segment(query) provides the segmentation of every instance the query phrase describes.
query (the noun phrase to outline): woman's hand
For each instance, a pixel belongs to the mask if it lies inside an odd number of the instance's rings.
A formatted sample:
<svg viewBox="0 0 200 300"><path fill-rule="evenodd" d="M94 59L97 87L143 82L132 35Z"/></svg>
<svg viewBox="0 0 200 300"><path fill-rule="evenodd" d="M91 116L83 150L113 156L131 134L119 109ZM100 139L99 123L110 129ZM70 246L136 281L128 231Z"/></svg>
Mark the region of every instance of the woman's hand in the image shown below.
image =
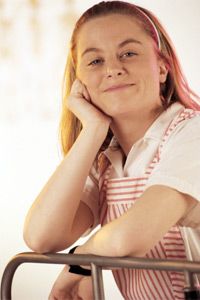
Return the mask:
<svg viewBox="0 0 200 300"><path fill-rule="evenodd" d="M106 126L108 130L111 120L111 118L105 114L92 104L89 93L88 92L86 88L81 82L80 80L76 79L73 84L71 90L68 100L68 109L72 111L81 122L83 126L83 127L92 125L97 124L101 124L101 126L105 125Z"/></svg>
<svg viewBox="0 0 200 300"><path fill-rule="evenodd" d="M86 277L84 276L71 273L68 272L69 268L68 266L65 266L61 273L59 275L57 279L54 284L50 294L48 300L93 300L93 295L92 280L90 275L90 277Z"/></svg>

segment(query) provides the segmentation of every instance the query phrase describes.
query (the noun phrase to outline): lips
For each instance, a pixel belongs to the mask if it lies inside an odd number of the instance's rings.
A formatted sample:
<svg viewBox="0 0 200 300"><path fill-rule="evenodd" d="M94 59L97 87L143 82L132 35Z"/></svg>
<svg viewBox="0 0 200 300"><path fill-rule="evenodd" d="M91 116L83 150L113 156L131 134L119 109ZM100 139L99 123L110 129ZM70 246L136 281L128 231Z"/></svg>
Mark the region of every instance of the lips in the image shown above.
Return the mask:
<svg viewBox="0 0 200 300"><path fill-rule="evenodd" d="M134 84L121 84L119 85L115 85L111 86L104 90L104 92L109 92L121 90L128 88L132 86L134 86Z"/></svg>

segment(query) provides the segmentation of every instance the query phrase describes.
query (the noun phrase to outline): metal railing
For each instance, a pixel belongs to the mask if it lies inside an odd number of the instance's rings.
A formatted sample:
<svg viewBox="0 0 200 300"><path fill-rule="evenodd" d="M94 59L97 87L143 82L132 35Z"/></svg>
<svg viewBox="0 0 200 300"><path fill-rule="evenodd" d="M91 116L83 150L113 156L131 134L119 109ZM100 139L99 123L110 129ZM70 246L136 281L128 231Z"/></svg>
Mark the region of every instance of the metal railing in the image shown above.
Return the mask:
<svg viewBox="0 0 200 300"><path fill-rule="evenodd" d="M1 300L12 300L12 285L13 277L18 266L24 263L34 263L53 264L84 265L91 266L93 286L94 300L105 300L102 271L104 269L117 269L121 268L142 269L173 271L180 271L185 273L186 282L186 286L184 290L185 298L187 300L200 300L200 292L194 285L194 274L200 273L200 262L165 260L159 260L155 259L124 257L126 258L107 257L91 255L69 254L60 253L50 254L39 254L32 252L24 252L26 253L21 253L12 258L5 268L1 282Z"/></svg>

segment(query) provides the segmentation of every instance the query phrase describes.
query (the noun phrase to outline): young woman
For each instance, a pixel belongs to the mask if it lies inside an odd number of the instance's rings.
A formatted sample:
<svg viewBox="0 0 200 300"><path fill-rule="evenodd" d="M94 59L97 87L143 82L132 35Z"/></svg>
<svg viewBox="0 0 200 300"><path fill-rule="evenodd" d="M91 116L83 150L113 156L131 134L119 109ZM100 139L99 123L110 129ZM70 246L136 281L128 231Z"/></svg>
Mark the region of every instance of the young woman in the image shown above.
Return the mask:
<svg viewBox="0 0 200 300"><path fill-rule="evenodd" d="M63 250L70 246L89 229L95 228L99 224L103 225L85 244L73 249L75 253L122 257L129 256L169 259L195 259L200 252L198 241L200 189L199 181L200 175L200 118L198 98L189 88L183 75L176 55L169 37L155 16L146 9L122 1L100 2L92 7L81 16L76 25L72 36L71 47L65 74L63 108L61 122L61 138L64 158L35 201L27 216L24 233L25 241L30 248L39 252L54 252ZM134 300L157 299L183 299L184 275L178 272L167 272L123 269L113 271L116 282L124 298ZM49 297L50 300L75 299L92 299L91 278L75 273L66 266L57 279Z"/></svg>

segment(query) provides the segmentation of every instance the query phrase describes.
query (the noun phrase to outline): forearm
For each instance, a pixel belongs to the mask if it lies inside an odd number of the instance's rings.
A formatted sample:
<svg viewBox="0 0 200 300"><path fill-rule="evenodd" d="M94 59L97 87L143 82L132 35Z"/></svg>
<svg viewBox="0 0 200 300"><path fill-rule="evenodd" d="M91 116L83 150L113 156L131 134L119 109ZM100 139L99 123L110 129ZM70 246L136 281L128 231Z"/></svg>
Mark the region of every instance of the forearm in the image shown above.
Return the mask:
<svg viewBox="0 0 200 300"><path fill-rule="evenodd" d="M116 257L120 257L132 255L136 255L137 249L137 240L134 241L134 237L137 232L133 233L133 238L130 239L128 227L130 228L129 215L125 214L118 218L105 225L100 229L93 235L82 245L78 247L75 253L80 254L90 254L104 256ZM124 243L128 241L130 243Z"/></svg>
<svg viewBox="0 0 200 300"><path fill-rule="evenodd" d="M116 256L120 257L127 256L136 256L141 257L150 251L175 224L186 214L190 211L192 207L196 204L196 200L173 189L163 186L153 186L148 189L145 192L137 202L125 213L118 218L109 223L104 226L96 233L83 245L78 248L76 253L85 253L103 256Z"/></svg>
<svg viewBox="0 0 200 300"><path fill-rule="evenodd" d="M58 167L36 199L28 213L25 224L24 235L25 239L28 244L32 243L31 240L41 240L45 243L49 243L51 239L53 243L57 243L56 239L64 241L63 237L70 236L70 232L76 212L79 206L82 193L86 179L96 155L107 133L98 127L89 129L82 130L82 131L70 151Z"/></svg>

